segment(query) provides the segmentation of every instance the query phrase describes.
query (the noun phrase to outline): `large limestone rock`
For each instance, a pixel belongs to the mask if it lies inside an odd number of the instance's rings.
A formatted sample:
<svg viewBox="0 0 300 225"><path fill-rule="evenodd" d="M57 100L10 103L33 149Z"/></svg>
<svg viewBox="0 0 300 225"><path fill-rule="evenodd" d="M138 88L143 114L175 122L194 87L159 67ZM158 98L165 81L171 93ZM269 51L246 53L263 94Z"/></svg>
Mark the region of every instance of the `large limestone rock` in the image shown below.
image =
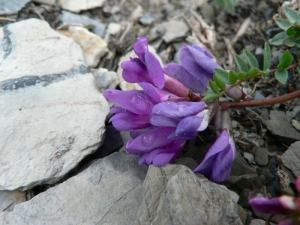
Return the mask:
<svg viewBox="0 0 300 225"><path fill-rule="evenodd" d="M26 201L26 194L25 192L17 191L0 191L0 212L5 211L12 211L15 205Z"/></svg>
<svg viewBox="0 0 300 225"><path fill-rule="evenodd" d="M23 7L29 2L31 2L28 0L1 0L0 3L0 15L6 15L15 14Z"/></svg>
<svg viewBox="0 0 300 225"><path fill-rule="evenodd" d="M63 8L64 9L72 11L77 13L83 10L85 10L92 9L97 7L101 7L105 1L106 0L34 0L35 2L48 4L52 5L56 4Z"/></svg>
<svg viewBox="0 0 300 225"><path fill-rule="evenodd" d="M0 146L0 190L28 189L38 184L45 183L53 183L60 179L87 155L93 152L100 146L104 130L104 121L109 109L107 102L94 85L94 79L89 69L85 66L81 49L72 39L66 37L51 29L47 23L36 19L31 19L11 24L0 29L0 40L2 44L0 51Z"/></svg>
<svg viewBox="0 0 300 225"><path fill-rule="evenodd" d="M74 177L55 187L51 188L28 201L24 203L17 205L12 212L8 212L0 213L0 224L11 224L50 225L73 224L89 225L92 224L131 224L136 217L142 199L142 183L146 175L147 167L138 165L138 157L122 153L114 153L113 155L97 161L81 173Z"/></svg>
<svg viewBox="0 0 300 225"><path fill-rule="evenodd" d="M213 183L209 181L201 175L199 177L186 167L179 165L168 165L164 167L157 167L151 166L148 171L143 187L143 200L136 219L135 224L151 224L155 225L164 224L187 224L191 225L206 224L242 224L237 212L237 206L232 198L229 190L224 186Z"/></svg>

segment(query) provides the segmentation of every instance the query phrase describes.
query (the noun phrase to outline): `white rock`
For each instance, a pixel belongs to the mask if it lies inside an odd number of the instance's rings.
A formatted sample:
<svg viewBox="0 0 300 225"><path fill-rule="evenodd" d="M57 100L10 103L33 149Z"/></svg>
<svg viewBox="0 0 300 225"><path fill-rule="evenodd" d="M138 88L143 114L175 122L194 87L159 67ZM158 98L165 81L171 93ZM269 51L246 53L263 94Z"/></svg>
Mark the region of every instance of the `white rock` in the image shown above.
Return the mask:
<svg viewBox="0 0 300 225"><path fill-rule="evenodd" d="M100 60L100 59L107 51L107 43L100 37L88 31L87 29L80 26L75 26L69 25L71 26L64 26L64 28L69 28L66 30L58 30L58 32L66 36L71 38L78 44L79 44L83 52L85 63L90 67L95 67L99 64Z"/></svg>
<svg viewBox="0 0 300 225"><path fill-rule="evenodd" d="M125 224L132 224L137 215L138 210L142 199L142 183L146 175L147 167L138 165L138 157L123 153L115 153L105 158L97 161L81 173L54 187L36 196L32 199L24 203L17 205L12 212L8 212L0 213L0 224L14 224L19 225L23 224L38 225L53 225L76 224L80 225L101 224Z"/></svg>
<svg viewBox="0 0 300 225"><path fill-rule="evenodd" d="M52 5L56 4L62 8L70 11L77 12L77 13L83 10L93 9L94 8L98 7L102 7L103 4L105 0L34 0L35 2L48 4Z"/></svg>
<svg viewBox="0 0 300 225"><path fill-rule="evenodd" d="M121 25L117 23L109 23L107 30L107 31L109 34L114 35L118 34L121 29Z"/></svg>
<svg viewBox="0 0 300 225"><path fill-rule="evenodd" d="M92 153L100 146L104 130L104 123L108 110L107 102L94 86L94 78L90 71L84 64L82 52L79 46L71 39L66 37L51 29L46 22L35 19L30 19L8 25L0 30L0 39L3 44L0 50L0 125L0 147L1 151L0 164L0 190L28 189L38 184L45 183L53 183L60 179L73 168L87 155Z"/></svg>
<svg viewBox="0 0 300 225"><path fill-rule="evenodd" d="M7 211L12 211L15 205L26 201L26 194L25 192L17 191L0 191L0 212Z"/></svg>

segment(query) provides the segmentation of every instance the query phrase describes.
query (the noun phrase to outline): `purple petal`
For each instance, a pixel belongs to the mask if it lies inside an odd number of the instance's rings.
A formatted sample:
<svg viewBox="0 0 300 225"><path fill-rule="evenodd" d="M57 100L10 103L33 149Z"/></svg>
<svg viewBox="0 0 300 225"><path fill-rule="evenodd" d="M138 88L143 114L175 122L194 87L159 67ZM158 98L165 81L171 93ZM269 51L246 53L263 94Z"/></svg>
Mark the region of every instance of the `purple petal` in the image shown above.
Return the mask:
<svg viewBox="0 0 300 225"><path fill-rule="evenodd" d="M148 115L144 116L127 112L125 113L118 113L113 116L110 120L115 128L119 130L124 130L139 129L151 126L149 117Z"/></svg>
<svg viewBox="0 0 300 225"><path fill-rule="evenodd" d="M210 53L209 55L207 50L201 51L199 51L197 47L196 49L194 44L193 48L192 46L184 45L186 46L182 49L187 49L191 55L201 68L208 72L211 78L213 77L215 67L216 68L221 68L221 66L211 58L211 54ZM183 56L183 60L186 61L184 58ZM182 60L182 65L184 64ZM183 52L182 54L184 54ZM188 54L187 52L186 54Z"/></svg>
<svg viewBox="0 0 300 225"><path fill-rule="evenodd" d="M129 91L122 91L111 89L107 89L104 94L105 97L121 106L121 107L130 111L136 114L143 115L149 115L154 105L153 104L147 95L142 91L135 90Z"/></svg>
<svg viewBox="0 0 300 225"><path fill-rule="evenodd" d="M149 76L152 81L152 83L156 86L161 89L163 88L165 84L165 80L163 71L159 61L158 60L153 53L149 52L146 52L145 55L145 64L147 68Z"/></svg>
<svg viewBox="0 0 300 225"><path fill-rule="evenodd" d="M157 166L163 166L174 160L179 154L182 149L184 142L185 141L173 141L171 144L166 147L162 148L159 148L155 149L148 153L143 154L139 161L139 164L149 164L147 165L153 164Z"/></svg>
<svg viewBox="0 0 300 225"><path fill-rule="evenodd" d="M132 130L130 131L130 135L132 139L134 139L141 135L146 133L157 128L156 126L148 126L150 127L141 128L143 129Z"/></svg>
<svg viewBox="0 0 300 225"><path fill-rule="evenodd" d="M142 62L141 60L137 58L134 58L127 61L121 63L121 68L123 69L122 74L122 78L123 76L124 80L130 83L146 82L150 83L152 82L149 76L148 71L146 67Z"/></svg>
<svg viewBox="0 0 300 225"><path fill-rule="evenodd" d="M281 202L280 202L279 198L275 198L269 199L265 197L256 197L251 199L250 199L249 203L252 207L253 209L262 213L273 214L281 214L285 212L285 210L282 206Z"/></svg>
<svg viewBox="0 0 300 225"><path fill-rule="evenodd" d="M164 72L168 75L178 80L182 83L188 88L192 90L197 93L202 93L205 89L207 86L203 84L200 79L200 76L197 76L197 77L187 72L182 66L175 63L168 63L163 69Z"/></svg>
<svg viewBox="0 0 300 225"><path fill-rule="evenodd" d="M148 152L156 148L166 146L173 142L171 141L173 140L168 140L167 137L176 129L174 128L159 127L157 128L152 130L148 132L143 134L132 140L129 140L126 145L126 148L129 153L136 154L142 154L140 153Z"/></svg>
<svg viewBox="0 0 300 225"><path fill-rule="evenodd" d="M298 219L294 219L294 220L291 218L287 218L277 223L277 225L296 225L298 223L299 225L299 220Z"/></svg>
<svg viewBox="0 0 300 225"><path fill-rule="evenodd" d="M213 59L213 55L206 49L201 47L198 45L197 45L194 44L190 46L193 48L194 48L200 52L203 53L210 58Z"/></svg>
<svg viewBox="0 0 300 225"><path fill-rule="evenodd" d="M198 172L210 178L218 180L218 182L223 181L222 178L224 179L224 177L220 177L220 179L217 179L219 178L213 175L217 174L218 175L223 173L227 171L228 169L228 163L229 163L227 159L226 160L222 165L223 167L225 164L225 169L220 166L215 164L215 161L218 161L222 158L217 158L220 153L224 151L224 155L226 154L230 154L231 147L229 141L229 134L224 130L214 143L210 148L200 165L194 169L194 172Z"/></svg>
<svg viewBox="0 0 300 225"><path fill-rule="evenodd" d="M152 111L152 115L157 115L164 116L172 118L183 118L189 116L193 116L204 110L207 106L204 102L161 102L163 103L156 104L153 109ZM155 122L156 121L154 121L153 126Z"/></svg>
<svg viewBox="0 0 300 225"><path fill-rule="evenodd" d="M146 64L145 61L145 53L148 52L148 42L147 38L143 37L140 37L136 40L138 40L134 45L134 47L133 47L136 54L144 64Z"/></svg>
<svg viewBox="0 0 300 225"><path fill-rule="evenodd" d="M114 114L118 113L122 113L127 112L127 110L123 108L119 107L113 107L110 109L110 113L114 113Z"/></svg>
<svg viewBox="0 0 300 225"><path fill-rule="evenodd" d="M181 118L175 118L167 117L163 115L160 115L152 114L150 118L150 120L151 124L156 126L163 127L177 127L177 124L180 122Z"/></svg>
<svg viewBox="0 0 300 225"><path fill-rule="evenodd" d="M183 140L194 139L199 131L202 131L207 128L208 124L208 116L209 116L207 112L201 112L195 116L190 116L186 117L179 122L176 129L175 133L173 133L167 138L174 140Z"/></svg>
<svg viewBox="0 0 300 225"><path fill-rule="evenodd" d="M178 97L170 93L159 89L155 87L151 84L147 83L139 83L139 85L143 88L145 92L151 99L155 104L159 103L163 101L166 101L170 99L174 100L178 99Z"/></svg>

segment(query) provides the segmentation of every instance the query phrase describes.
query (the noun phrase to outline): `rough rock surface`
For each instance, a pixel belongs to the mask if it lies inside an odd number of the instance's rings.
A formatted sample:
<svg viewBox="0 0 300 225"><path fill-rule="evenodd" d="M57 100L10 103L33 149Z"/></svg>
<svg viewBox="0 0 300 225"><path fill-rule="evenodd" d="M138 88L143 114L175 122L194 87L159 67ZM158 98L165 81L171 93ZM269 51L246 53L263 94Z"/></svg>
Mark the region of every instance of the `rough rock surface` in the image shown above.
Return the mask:
<svg viewBox="0 0 300 225"><path fill-rule="evenodd" d="M1 1L0 2L0 15L4 15L15 14L24 6L29 2L31 1L27 0L3 0Z"/></svg>
<svg viewBox="0 0 300 225"><path fill-rule="evenodd" d="M76 176L55 187L51 188L28 201L24 203L17 205L12 212L8 212L0 213L0 224L26 224L37 225L41 224L45 225L78 224L86 225L95 224L131 224L136 217L142 198L142 183L146 175L147 167L138 165L138 157L122 153L114 153L108 157L98 160L88 168Z"/></svg>
<svg viewBox="0 0 300 225"><path fill-rule="evenodd" d="M0 191L0 212L5 211L12 211L15 205L26 201L26 194L25 192L17 191Z"/></svg>
<svg viewBox="0 0 300 225"><path fill-rule="evenodd" d="M54 183L74 167L87 155L92 153L100 146L104 129L104 121L108 111L108 103L95 87L93 75L85 65L80 47L72 40L51 29L47 23L36 19L30 19L20 22L11 24L0 29L0 40L2 44L0 51L0 124L0 147L1 151L0 164L0 190L27 189L42 183Z"/></svg>
<svg viewBox="0 0 300 225"><path fill-rule="evenodd" d="M237 206L232 199L230 192L225 186L219 185L211 182L202 176L198 176L185 166L170 164L164 167L158 167L150 166L143 187L144 194L142 204L139 210L135 224L187 224L191 225L202 224L242 224L237 212Z"/></svg>
<svg viewBox="0 0 300 225"><path fill-rule="evenodd" d="M290 144L296 141L300 140L300 132L293 128L291 122L291 117L284 114L286 113L279 111L271 111L270 114L270 120L266 121L267 128L271 133L279 138L279 140L285 143Z"/></svg>
<svg viewBox="0 0 300 225"><path fill-rule="evenodd" d="M162 37L164 41L168 43L179 39L184 38L189 30L188 26L183 22L181 21L171 20L171 21L164 23L163 24L166 29L166 33Z"/></svg>
<svg viewBox="0 0 300 225"><path fill-rule="evenodd" d="M66 36L71 38L78 44L79 44L83 52L84 58L85 63L90 67L96 67L99 63L100 59L107 51L107 43L100 37L88 31L87 29L80 26L73 26L69 25L71 26L66 26L65 29L58 30L58 32Z"/></svg>
<svg viewBox="0 0 300 225"><path fill-rule="evenodd" d="M77 12L84 10L92 9L96 7L100 7L103 5L104 1L105 0L55 0L33 0L36 2L48 4L52 5L56 4L60 6L62 8L70 11Z"/></svg>
<svg viewBox="0 0 300 225"><path fill-rule="evenodd" d="M300 145L300 141L297 141L290 146L282 156L281 158L284 165L285 166L290 169L291 169L294 174L296 177L300 175L300 151L299 153Z"/></svg>

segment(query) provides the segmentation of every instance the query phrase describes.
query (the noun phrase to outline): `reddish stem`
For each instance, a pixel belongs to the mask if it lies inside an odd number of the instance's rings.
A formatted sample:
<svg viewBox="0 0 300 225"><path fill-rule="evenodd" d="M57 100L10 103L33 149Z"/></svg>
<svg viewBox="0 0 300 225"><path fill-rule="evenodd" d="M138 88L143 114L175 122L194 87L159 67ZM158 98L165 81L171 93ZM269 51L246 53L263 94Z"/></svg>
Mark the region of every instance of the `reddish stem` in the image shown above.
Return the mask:
<svg viewBox="0 0 300 225"><path fill-rule="evenodd" d="M256 100L252 100L240 102L222 102L221 104L223 108L223 109L234 108L254 107L262 106L273 105L278 103L282 103L300 97L300 90L293 92L288 94L277 97L272 98L268 99Z"/></svg>

